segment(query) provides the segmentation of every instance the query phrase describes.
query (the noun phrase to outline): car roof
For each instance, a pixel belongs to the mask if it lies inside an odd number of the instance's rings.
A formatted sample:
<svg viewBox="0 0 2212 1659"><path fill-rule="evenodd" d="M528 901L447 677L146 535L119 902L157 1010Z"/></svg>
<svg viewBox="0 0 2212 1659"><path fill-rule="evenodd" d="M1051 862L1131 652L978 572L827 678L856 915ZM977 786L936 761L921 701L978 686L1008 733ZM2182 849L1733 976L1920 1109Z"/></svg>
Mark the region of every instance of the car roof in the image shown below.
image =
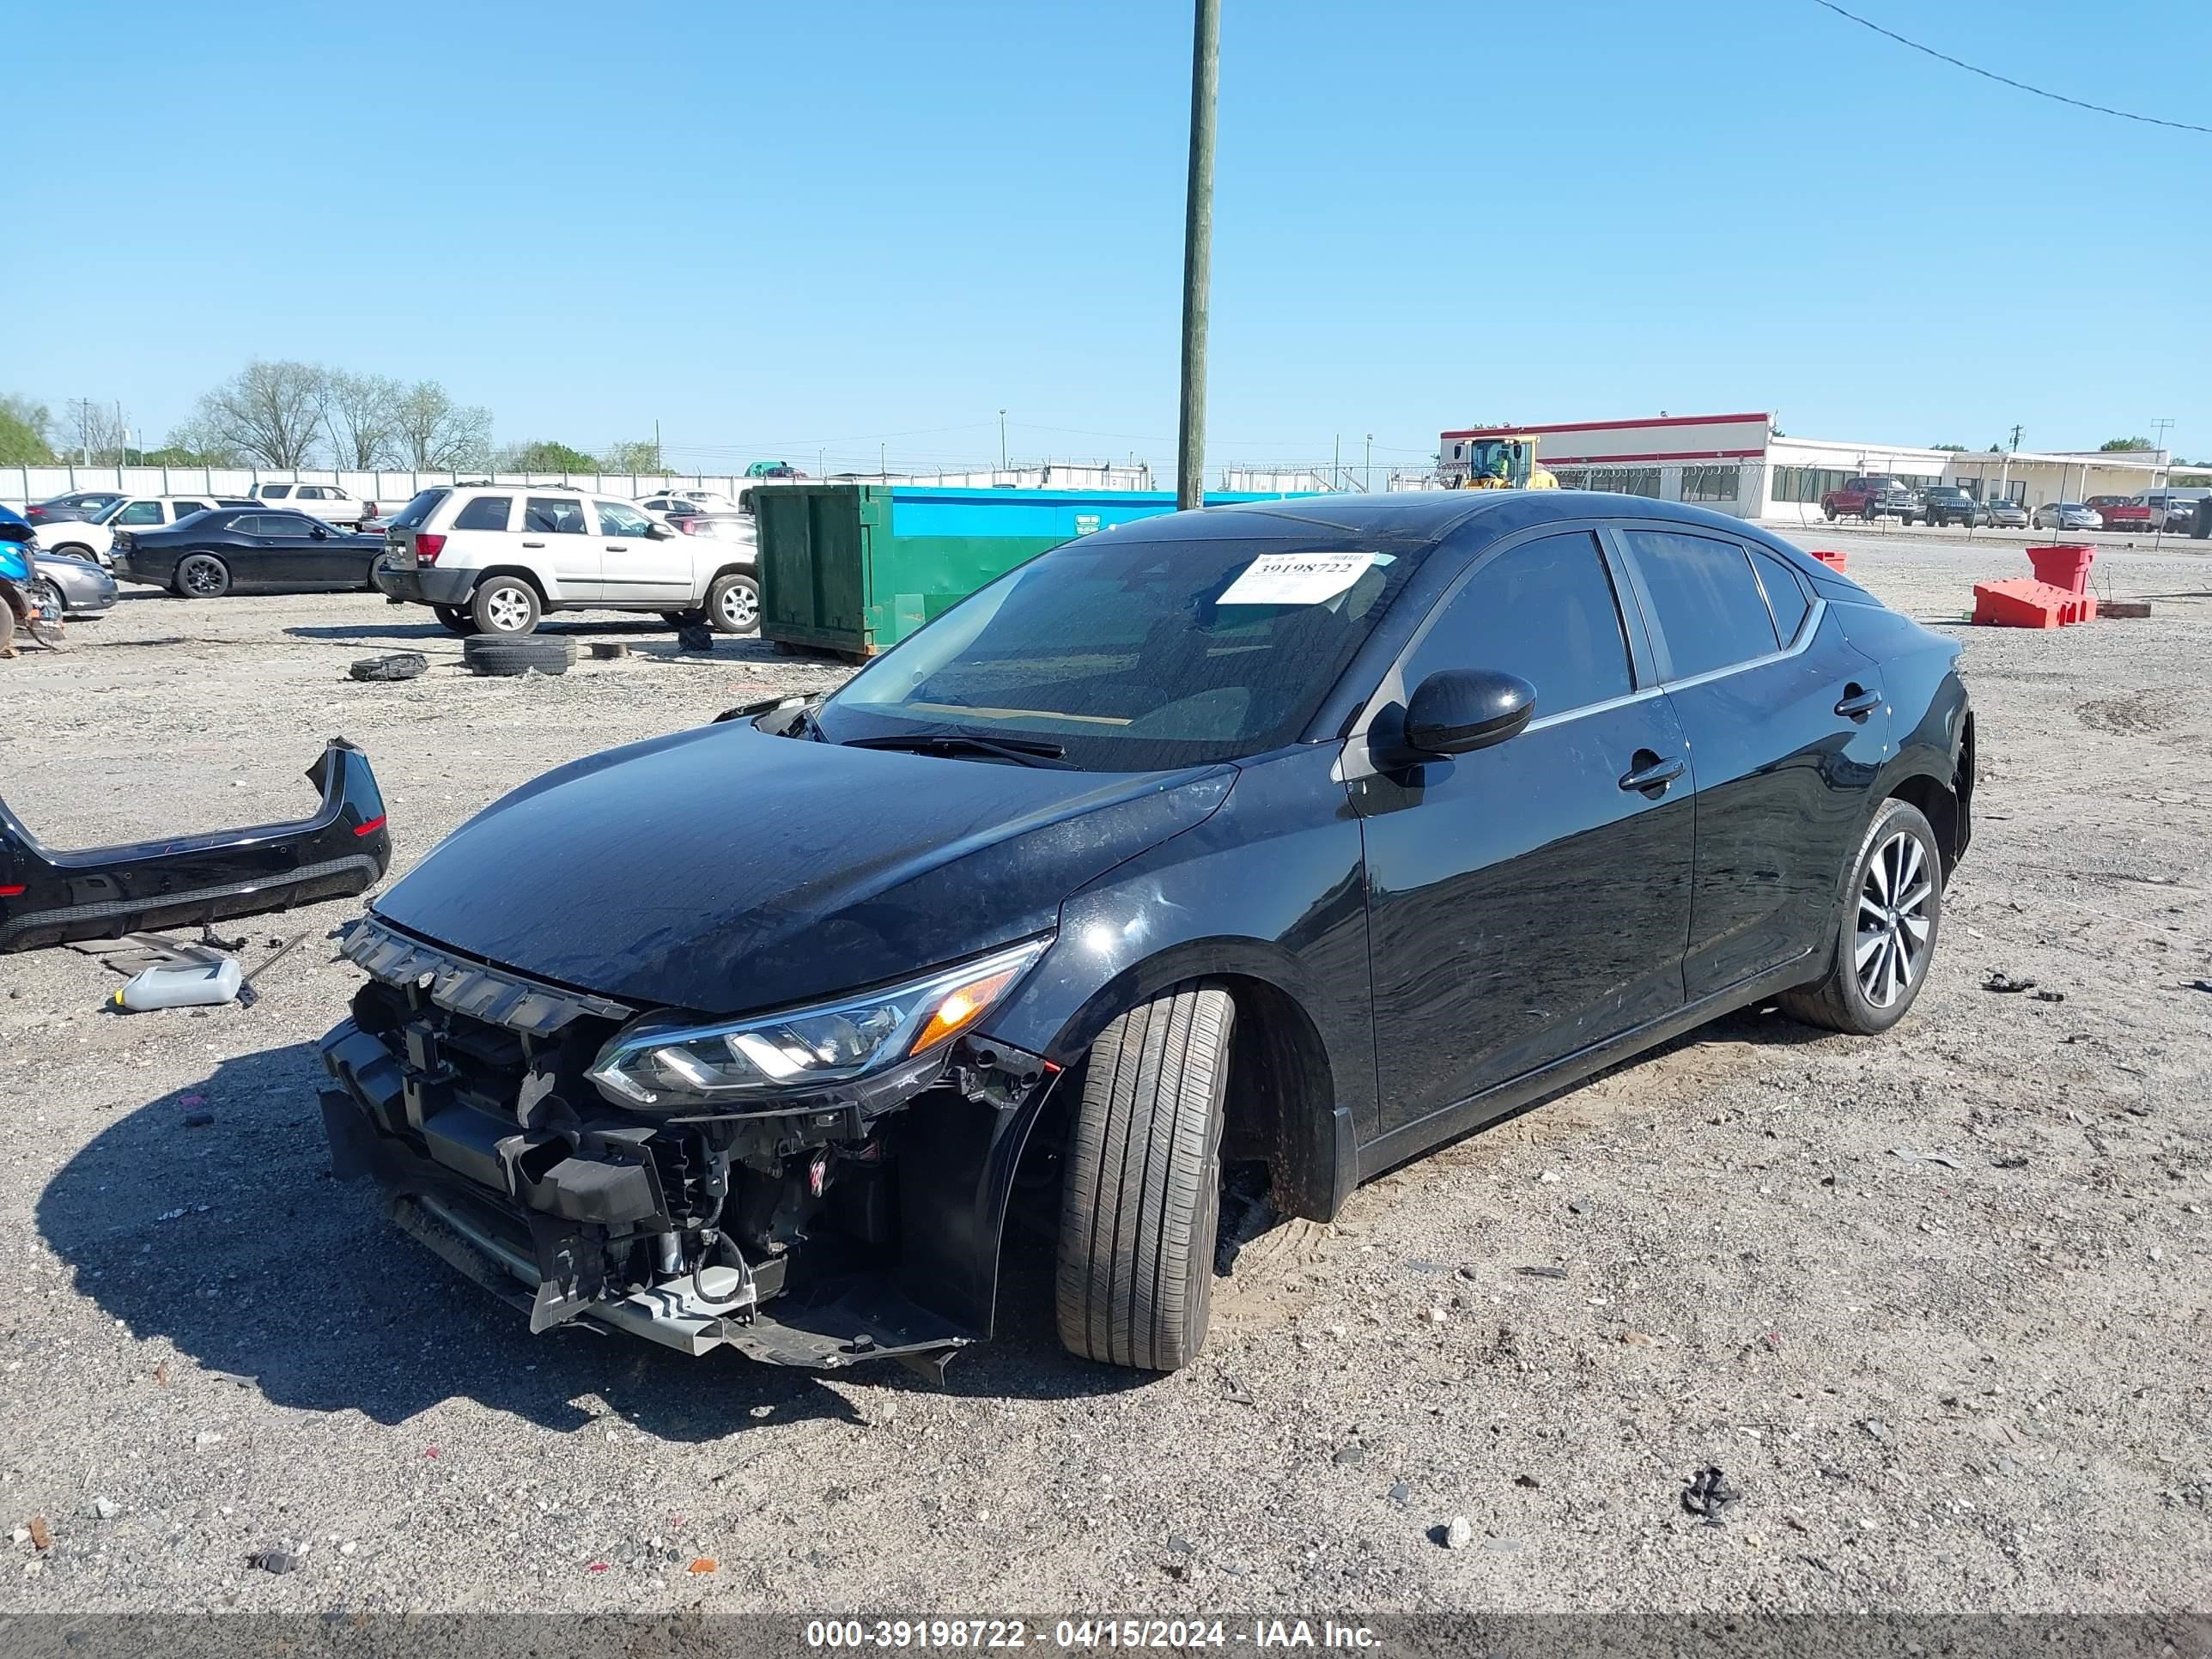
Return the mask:
<svg viewBox="0 0 2212 1659"><path fill-rule="evenodd" d="M1547 522L1610 519L1669 520L1741 535L1757 535L1756 528L1747 521L1687 504L1611 492L1565 489L1437 490L1369 494L1352 492L1212 505L1193 517L1194 522L1231 514L1282 519L1287 533L1297 533L1293 523L1320 526L1355 536L1364 534L1439 540L1466 525L1487 526L1500 532ZM1156 526L1166 521L1155 519L1138 522Z"/></svg>

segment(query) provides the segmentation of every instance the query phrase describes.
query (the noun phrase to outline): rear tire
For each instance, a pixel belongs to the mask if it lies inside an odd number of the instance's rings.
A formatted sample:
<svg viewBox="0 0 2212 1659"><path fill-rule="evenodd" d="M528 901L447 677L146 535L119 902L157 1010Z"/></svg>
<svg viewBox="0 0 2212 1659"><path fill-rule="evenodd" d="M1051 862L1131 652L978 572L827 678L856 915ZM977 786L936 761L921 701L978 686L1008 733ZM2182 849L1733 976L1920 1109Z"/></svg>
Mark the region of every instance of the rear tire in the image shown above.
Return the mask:
<svg viewBox="0 0 2212 1659"><path fill-rule="evenodd" d="M1940 929L1944 873L1934 830L1920 811L1904 800L1884 800L1864 834L1850 867L1833 933L1832 963L1824 978L1779 998L1784 1012L1805 1023L1850 1035L1872 1036L1889 1030L1910 1011L1927 979Z"/></svg>
<svg viewBox="0 0 2212 1659"><path fill-rule="evenodd" d="M59 544L52 550L58 555L73 557L96 563L100 563L91 547L86 544L71 542Z"/></svg>
<svg viewBox="0 0 2212 1659"><path fill-rule="evenodd" d="M463 607L447 605L437 605L433 607L437 620L452 633L465 637L472 636L478 632L475 620L468 610Z"/></svg>
<svg viewBox="0 0 2212 1659"><path fill-rule="evenodd" d="M538 592L528 582L514 576L494 576L478 583L471 597L467 611L479 634L497 638L516 638L532 633L543 612Z"/></svg>
<svg viewBox="0 0 2212 1659"><path fill-rule="evenodd" d="M1070 1352L1103 1363L1164 1371L1179 1370L1195 1358L1206 1336L1219 1199L1220 1146L1236 1008L1227 990L1200 981L1176 987L1119 1017L1101 1033L1083 1065L1060 1222L1055 1295L1059 1336Z"/></svg>
<svg viewBox="0 0 2212 1659"><path fill-rule="evenodd" d="M216 599L227 594L231 584L230 573L222 561L211 554L191 554L180 562L173 575L173 590L179 596L191 599Z"/></svg>

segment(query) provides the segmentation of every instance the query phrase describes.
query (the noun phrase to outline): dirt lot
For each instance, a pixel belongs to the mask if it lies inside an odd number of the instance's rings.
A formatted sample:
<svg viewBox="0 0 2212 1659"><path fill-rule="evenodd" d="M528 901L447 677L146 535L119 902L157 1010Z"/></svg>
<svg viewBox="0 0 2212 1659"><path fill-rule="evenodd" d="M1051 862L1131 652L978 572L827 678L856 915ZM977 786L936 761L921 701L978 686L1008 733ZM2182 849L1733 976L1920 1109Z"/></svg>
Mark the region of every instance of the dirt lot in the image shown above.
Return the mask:
<svg viewBox="0 0 2212 1659"><path fill-rule="evenodd" d="M2212 1577L2212 561L2105 553L2100 586L2157 605L2154 619L1969 639L1984 767L1975 847L1952 894L1935 977L1913 1018L1889 1039L1857 1043L1753 1013L1722 1024L1365 1188L1332 1229L1293 1223L1255 1240L1218 1288L1212 1344L1189 1372L1149 1381L1074 1364L1055 1348L1046 1273L1023 1263L995 1345L957 1361L942 1393L890 1365L829 1380L568 1333L542 1338L388 1227L366 1189L327 1180L310 1051L355 982L322 940L353 902L241 925L252 967L279 937L313 930L251 1006L118 1018L97 1011L115 977L68 950L0 958L0 1012L13 1133L0 1166L0 1528L45 1516L52 1547L19 1540L0 1571L0 1608L1062 1608L2206 1609ZM479 805L557 762L840 672L725 643L711 660L675 659L669 635L610 619L559 630L629 640L647 653L544 680L470 680L450 637L363 596L191 603L136 593L62 655L3 664L5 797L47 839L76 844L293 815L310 799L299 775L332 732L362 743L384 778L402 868ZM1937 538L1820 532L1879 593L1923 620L1955 627L1977 577L2026 574L2016 551ZM349 683L349 659L403 644L433 654L430 676L398 686ZM1714 1464L1744 1496L1719 1527L1684 1513L1684 1481ZM1992 969L2036 980L2057 1002L1983 989ZM251 1551L305 1549L289 1577L248 1569ZM1447 1551L1431 1531L1462 1515L1474 1543ZM769 802L732 841L775 833Z"/></svg>

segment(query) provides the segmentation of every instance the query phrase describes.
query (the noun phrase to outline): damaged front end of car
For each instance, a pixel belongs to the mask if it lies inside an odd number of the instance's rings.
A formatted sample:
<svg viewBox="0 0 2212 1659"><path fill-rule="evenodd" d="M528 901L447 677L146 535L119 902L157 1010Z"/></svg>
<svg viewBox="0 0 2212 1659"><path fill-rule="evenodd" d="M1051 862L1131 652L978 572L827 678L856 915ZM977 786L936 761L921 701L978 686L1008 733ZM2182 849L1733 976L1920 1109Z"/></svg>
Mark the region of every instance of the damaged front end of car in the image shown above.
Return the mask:
<svg viewBox="0 0 2212 1659"><path fill-rule="evenodd" d="M533 1333L574 1322L631 1333L695 1355L726 1344L761 1361L824 1368L888 1356L934 1375L952 1352L989 1335L1000 1222L1013 1159L1058 1068L977 1035L981 1021L1049 945L1037 938L887 987L757 1017L711 1019L653 1010L544 982L456 953L371 915L351 929L342 949L369 977L319 1050L336 1085L323 1091L324 1121L340 1178L375 1177L399 1226L476 1281L527 1311Z"/></svg>

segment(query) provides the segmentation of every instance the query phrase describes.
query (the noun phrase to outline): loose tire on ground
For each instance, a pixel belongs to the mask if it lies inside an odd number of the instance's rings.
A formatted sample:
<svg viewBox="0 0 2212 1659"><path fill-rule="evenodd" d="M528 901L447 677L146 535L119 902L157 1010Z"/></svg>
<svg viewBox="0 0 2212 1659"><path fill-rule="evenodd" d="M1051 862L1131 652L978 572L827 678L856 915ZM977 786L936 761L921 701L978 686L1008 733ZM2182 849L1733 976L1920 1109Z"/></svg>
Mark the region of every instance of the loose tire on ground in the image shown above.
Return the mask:
<svg viewBox="0 0 2212 1659"><path fill-rule="evenodd" d="M175 569L173 589L181 598L220 598L228 592L232 579L226 563L213 555L197 553L186 556Z"/></svg>
<svg viewBox="0 0 2212 1659"><path fill-rule="evenodd" d="M1218 1207L1223 1115L1234 1031L1236 1006L1226 990L1204 981L1181 985L1124 1014L1104 1029L1084 1063L1079 1078L1059 1231L1055 1297L1060 1338L1069 1352L1104 1363L1164 1371L1178 1370L1194 1359L1206 1335Z"/></svg>
<svg viewBox="0 0 2212 1659"><path fill-rule="evenodd" d="M718 633L734 635L757 632L759 623L759 591L754 578L734 572L718 576L709 587L704 609L708 624Z"/></svg>
<svg viewBox="0 0 2212 1659"><path fill-rule="evenodd" d="M466 608L449 605L433 606L436 619L450 632L465 638L478 632L474 618Z"/></svg>
<svg viewBox="0 0 2212 1659"><path fill-rule="evenodd" d="M1855 854L1835 924L1833 959L1821 980L1784 994L1778 1000L1785 1013L1805 1023L1851 1035L1871 1036L1887 1030L1905 1017L1927 981L1940 931L1943 874L1936 837L1926 817L1910 803L1892 798L1877 810ZM1901 960L1883 941L1897 941L1905 953L1902 982L1887 978L1881 965Z"/></svg>
<svg viewBox="0 0 2212 1659"><path fill-rule="evenodd" d="M533 670L545 675L564 674L576 659L576 643L568 638L478 635L463 641L463 664L471 672L482 676L514 676Z"/></svg>
<svg viewBox="0 0 2212 1659"><path fill-rule="evenodd" d="M510 639L527 635L534 630L543 613L538 594L528 582L514 576L493 576L478 583L467 609L479 635Z"/></svg>

